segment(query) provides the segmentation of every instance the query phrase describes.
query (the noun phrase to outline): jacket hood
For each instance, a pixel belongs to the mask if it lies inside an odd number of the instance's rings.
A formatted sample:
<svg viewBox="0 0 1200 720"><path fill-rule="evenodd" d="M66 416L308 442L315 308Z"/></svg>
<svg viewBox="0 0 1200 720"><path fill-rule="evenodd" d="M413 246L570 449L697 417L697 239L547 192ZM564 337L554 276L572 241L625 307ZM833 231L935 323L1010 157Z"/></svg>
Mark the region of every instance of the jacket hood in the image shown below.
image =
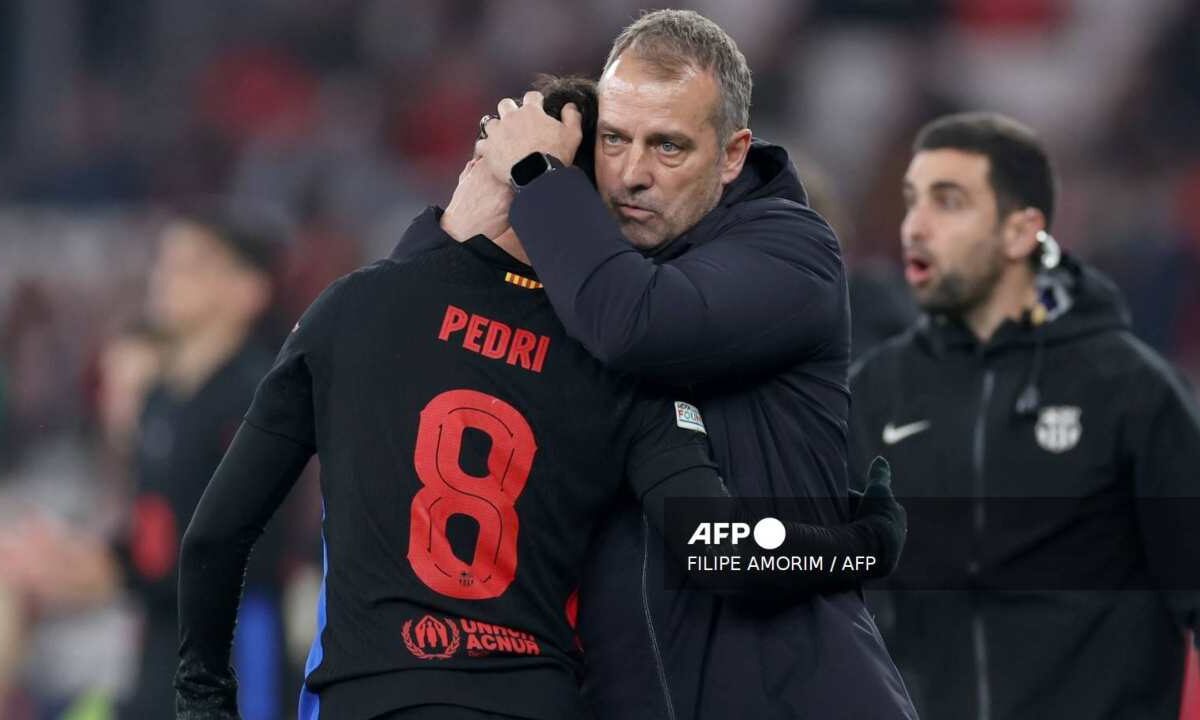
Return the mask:
<svg viewBox="0 0 1200 720"><path fill-rule="evenodd" d="M1045 320L1036 324L1028 315L1020 321L1008 321L998 329L989 344L992 349L1013 345L1056 344L1110 330L1128 330L1131 326L1130 313L1121 293L1112 280L1099 271L1064 253L1059 266L1038 276L1037 282L1040 304L1045 311ZM976 346L978 341L960 320L927 314L919 321L916 331L920 339L939 353L947 347Z"/></svg>
<svg viewBox="0 0 1200 720"><path fill-rule="evenodd" d="M742 172L724 191L720 204L727 207L743 202L768 197L781 198L807 205L807 196L797 172L784 148L759 139L753 139Z"/></svg>
<svg viewBox="0 0 1200 720"><path fill-rule="evenodd" d="M1040 274L1036 280L1044 320L1035 324L1029 312L1019 321L1006 321L995 333L985 348L985 352L1006 348L1031 348L1031 359L1021 391L1015 399L1013 410L1019 416L1033 416L1041 406L1042 369L1046 348L1067 343L1103 332L1129 329L1131 325L1128 308L1119 290L1111 280L1098 271L1064 254L1058 267ZM979 342L961 320L940 316L924 315L916 328L918 343L936 355L943 355L950 348L978 348Z"/></svg>
<svg viewBox="0 0 1200 720"><path fill-rule="evenodd" d="M1083 264L1071 257L1065 255L1059 268L1046 274L1039 284L1040 294L1053 319L1039 328L1048 343L1060 342L1105 331L1131 328L1131 316L1123 295L1112 280L1094 268ZM1058 303L1062 309L1056 317L1052 303Z"/></svg>

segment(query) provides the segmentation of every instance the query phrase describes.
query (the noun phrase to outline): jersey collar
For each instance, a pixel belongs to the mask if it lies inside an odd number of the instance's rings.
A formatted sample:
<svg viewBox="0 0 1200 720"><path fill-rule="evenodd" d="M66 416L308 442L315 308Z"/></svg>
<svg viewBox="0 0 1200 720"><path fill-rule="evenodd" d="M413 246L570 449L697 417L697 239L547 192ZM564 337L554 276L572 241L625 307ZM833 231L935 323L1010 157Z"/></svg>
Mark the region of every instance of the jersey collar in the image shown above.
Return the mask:
<svg viewBox="0 0 1200 720"><path fill-rule="evenodd" d="M468 239L462 244L468 249L489 264L529 279L536 281L537 277L532 267L521 262L509 254L484 235L477 235Z"/></svg>

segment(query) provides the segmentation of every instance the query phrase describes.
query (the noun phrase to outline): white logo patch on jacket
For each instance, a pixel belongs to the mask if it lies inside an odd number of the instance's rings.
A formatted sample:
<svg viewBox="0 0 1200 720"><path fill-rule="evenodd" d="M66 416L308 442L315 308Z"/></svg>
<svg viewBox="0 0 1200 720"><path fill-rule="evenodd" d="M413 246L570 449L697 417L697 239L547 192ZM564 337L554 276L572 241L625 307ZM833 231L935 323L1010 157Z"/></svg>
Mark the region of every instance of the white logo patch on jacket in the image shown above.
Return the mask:
<svg viewBox="0 0 1200 720"><path fill-rule="evenodd" d="M675 408L676 422L678 427L707 434L700 411L694 406L688 403L680 401L675 401Z"/></svg>
<svg viewBox="0 0 1200 720"><path fill-rule="evenodd" d="M1076 446L1082 435L1081 409L1073 406L1050 406L1042 409L1035 427L1035 436L1038 443L1043 449L1053 453L1062 453L1070 450Z"/></svg>

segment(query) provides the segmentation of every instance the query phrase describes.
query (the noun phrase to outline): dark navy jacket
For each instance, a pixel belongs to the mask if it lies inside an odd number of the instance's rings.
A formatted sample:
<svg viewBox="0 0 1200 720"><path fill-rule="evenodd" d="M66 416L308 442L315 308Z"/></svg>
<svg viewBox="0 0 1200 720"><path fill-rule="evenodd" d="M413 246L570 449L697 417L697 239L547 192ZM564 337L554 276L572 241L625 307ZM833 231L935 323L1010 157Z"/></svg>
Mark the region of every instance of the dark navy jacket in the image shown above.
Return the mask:
<svg viewBox="0 0 1200 720"><path fill-rule="evenodd" d="M1200 489L1200 408L1170 365L1133 335L1125 302L1111 280L1066 254L1057 270L1040 278L1046 320L1007 320L982 344L958 318L926 315L908 331L869 352L852 373L855 399L852 416L852 467L884 452L896 471L896 492L908 502L911 529L903 560L887 586L898 591L879 597L885 632L924 719L1119 718L1178 719L1186 658L1183 631L1200 628L1200 531L1195 516Z"/></svg>
<svg viewBox="0 0 1200 720"><path fill-rule="evenodd" d="M782 148L755 141L741 176L728 186L718 206L689 231L649 257L629 245L583 172L572 168L551 172L530 184L515 200L509 216L555 309L570 334L610 367L689 391L701 407L714 454L733 492L803 506L809 517L830 524L846 521L849 319L845 274L837 241L827 223L807 206L801 183ZM689 589L667 590L661 576L662 544L651 539L639 513L631 507L617 513L600 537L581 595L580 626L588 667L588 692L602 718L915 718L899 676L858 593L816 597L792 608L739 604ZM421 250L399 247L403 256Z"/></svg>

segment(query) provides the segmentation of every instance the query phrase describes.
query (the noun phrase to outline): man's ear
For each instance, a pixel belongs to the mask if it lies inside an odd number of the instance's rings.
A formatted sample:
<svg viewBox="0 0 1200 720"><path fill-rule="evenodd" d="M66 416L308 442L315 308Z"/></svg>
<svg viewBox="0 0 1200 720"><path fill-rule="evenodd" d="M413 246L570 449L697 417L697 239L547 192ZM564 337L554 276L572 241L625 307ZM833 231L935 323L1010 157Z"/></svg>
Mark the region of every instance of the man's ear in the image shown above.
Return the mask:
<svg viewBox="0 0 1200 720"><path fill-rule="evenodd" d="M1038 243L1037 236L1038 232L1046 228L1045 216L1041 210L1031 207L1011 213L1005 223L1004 236L1004 248L1006 256L1010 259L1017 260L1029 257L1037 248Z"/></svg>
<svg viewBox="0 0 1200 720"><path fill-rule="evenodd" d="M722 149L721 168L721 185L727 185L737 178L741 172L751 143L752 133L750 129L743 128L732 135Z"/></svg>

